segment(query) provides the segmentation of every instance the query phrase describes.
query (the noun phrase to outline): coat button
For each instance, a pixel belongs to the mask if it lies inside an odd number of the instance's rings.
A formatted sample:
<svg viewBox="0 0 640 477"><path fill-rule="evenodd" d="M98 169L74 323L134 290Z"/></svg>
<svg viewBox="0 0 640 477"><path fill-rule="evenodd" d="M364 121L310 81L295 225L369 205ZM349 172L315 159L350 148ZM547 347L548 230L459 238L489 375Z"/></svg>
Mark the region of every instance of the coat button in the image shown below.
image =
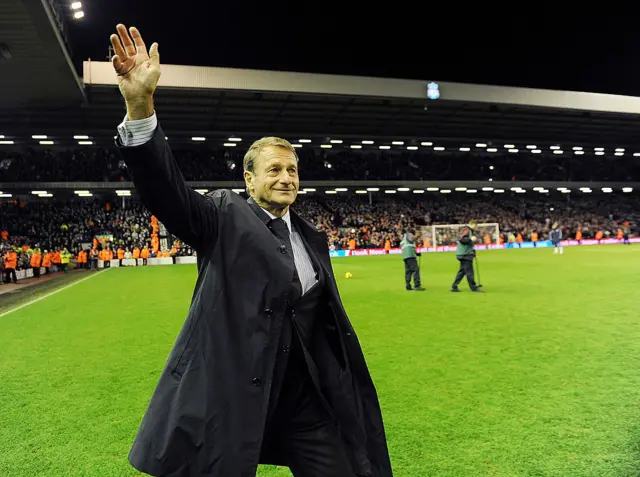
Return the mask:
<svg viewBox="0 0 640 477"><path fill-rule="evenodd" d="M280 248L280 250L282 254L286 254L287 253L287 249L285 245L281 245Z"/></svg>
<svg viewBox="0 0 640 477"><path fill-rule="evenodd" d="M281 351L284 353L288 353L290 350L290 346L288 345L284 345L286 346L282 346Z"/></svg>
<svg viewBox="0 0 640 477"><path fill-rule="evenodd" d="M273 314L273 310L269 308L266 308L263 312L269 316L271 316Z"/></svg>
<svg viewBox="0 0 640 477"><path fill-rule="evenodd" d="M261 384L261 379L257 377L254 377L252 381L253 386L260 386Z"/></svg>

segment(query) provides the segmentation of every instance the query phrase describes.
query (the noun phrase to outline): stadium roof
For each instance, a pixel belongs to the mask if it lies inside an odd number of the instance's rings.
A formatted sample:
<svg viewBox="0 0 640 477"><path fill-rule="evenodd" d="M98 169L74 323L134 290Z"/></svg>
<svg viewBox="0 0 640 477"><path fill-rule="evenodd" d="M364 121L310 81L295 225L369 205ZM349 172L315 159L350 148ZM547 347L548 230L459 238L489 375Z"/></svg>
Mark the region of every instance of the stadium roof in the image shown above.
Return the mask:
<svg viewBox="0 0 640 477"><path fill-rule="evenodd" d="M54 0L45 1L37 0L0 0L0 90L0 111L0 123L3 129L9 127L21 130L20 121L29 121L28 115L16 114L23 108L59 107L64 106L78 108L85 98L83 85L72 64L65 39L65 13Z"/></svg>
<svg viewBox="0 0 640 477"><path fill-rule="evenodd" d="M524 148L526 144L581 146L627 147L640 146L640 131L635 121L640 114L640 98L616 95L449 83L438 83L439 99L428 99L427 86L432 80L426 81L207 67L164 65L156 103L163 128L173 143L190 142L193 135L221 143L232 135L240 135L248 140L270 134L296 139L302 137L314 139L314 145L330 139L344 139L345 143L375 138L378 144L395 141L450 141L452 146L478 142L508 142ZM84 82L89 102L88 107L52 108L26 108L0 116L0 134L14 135L17 141L30 139L32 134L46 134L73 143L73 135L84 134L105 145L112 140L116 125L124 115L123 104L110 63L87 61L84 65Z"/></svg>

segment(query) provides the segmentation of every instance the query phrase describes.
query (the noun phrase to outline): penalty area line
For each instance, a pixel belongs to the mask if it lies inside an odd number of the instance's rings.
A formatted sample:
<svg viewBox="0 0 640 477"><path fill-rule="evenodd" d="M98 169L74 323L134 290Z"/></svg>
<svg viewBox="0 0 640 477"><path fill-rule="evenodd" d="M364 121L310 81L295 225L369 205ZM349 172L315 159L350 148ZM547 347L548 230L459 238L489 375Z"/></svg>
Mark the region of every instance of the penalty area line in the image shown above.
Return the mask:
<svg viewBox="0 0 640 477"><path fill-rule="evenodd" d="M3 313L0 313L0 319L7 315L45 299L62 291L67 289L101 274L101 273L106 270L102 270L82 279L76 281L63 287L28 302L11 309Z"/></svg>

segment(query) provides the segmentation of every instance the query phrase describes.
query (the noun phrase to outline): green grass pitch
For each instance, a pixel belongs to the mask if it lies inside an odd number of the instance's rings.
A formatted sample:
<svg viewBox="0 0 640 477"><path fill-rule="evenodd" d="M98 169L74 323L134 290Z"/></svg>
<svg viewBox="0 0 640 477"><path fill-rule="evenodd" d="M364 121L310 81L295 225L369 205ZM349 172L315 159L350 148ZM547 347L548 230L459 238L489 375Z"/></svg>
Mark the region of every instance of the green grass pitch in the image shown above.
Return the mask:
<svg viewBox="0 0 640 477"><path fill-rule="evenodd" d="M640 473L640 312L638 284L639 246L566 247L564 256L555 256L550 249L479 252L481 275L487 294L472 294L464 282L458 295L448 291L458 266L452 254L425 254L422 258L424 293L404 291L402 260L396 256L334 259L334 266L345 305L362 342L383 408L396 477L637 477ZM0 318L0 477L131 477L141 475L128 465L127 453L169 351L185 317L196 274L195 266L113 269ZM260 468L259 477L289 477L286 469ZM346 271L353 273L351 281L343 278Z"/></svg>

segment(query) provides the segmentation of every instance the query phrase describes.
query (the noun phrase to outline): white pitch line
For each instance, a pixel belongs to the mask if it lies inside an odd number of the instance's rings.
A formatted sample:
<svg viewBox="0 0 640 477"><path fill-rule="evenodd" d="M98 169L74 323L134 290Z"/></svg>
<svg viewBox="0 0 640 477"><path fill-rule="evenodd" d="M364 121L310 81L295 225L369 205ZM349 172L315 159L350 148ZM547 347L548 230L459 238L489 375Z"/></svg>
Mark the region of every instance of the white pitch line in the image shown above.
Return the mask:
<svg viewBox="0 0 640 477"><path fill-rule="evenodd" d="M95 273L89 276L65 286L52 292L31 301L22 305L16 307L5 312L0 314L0 318L1 318L11 313L19 310L58 293L73 286L90 279L93 278L103 272L104 270Z"/></svg>

